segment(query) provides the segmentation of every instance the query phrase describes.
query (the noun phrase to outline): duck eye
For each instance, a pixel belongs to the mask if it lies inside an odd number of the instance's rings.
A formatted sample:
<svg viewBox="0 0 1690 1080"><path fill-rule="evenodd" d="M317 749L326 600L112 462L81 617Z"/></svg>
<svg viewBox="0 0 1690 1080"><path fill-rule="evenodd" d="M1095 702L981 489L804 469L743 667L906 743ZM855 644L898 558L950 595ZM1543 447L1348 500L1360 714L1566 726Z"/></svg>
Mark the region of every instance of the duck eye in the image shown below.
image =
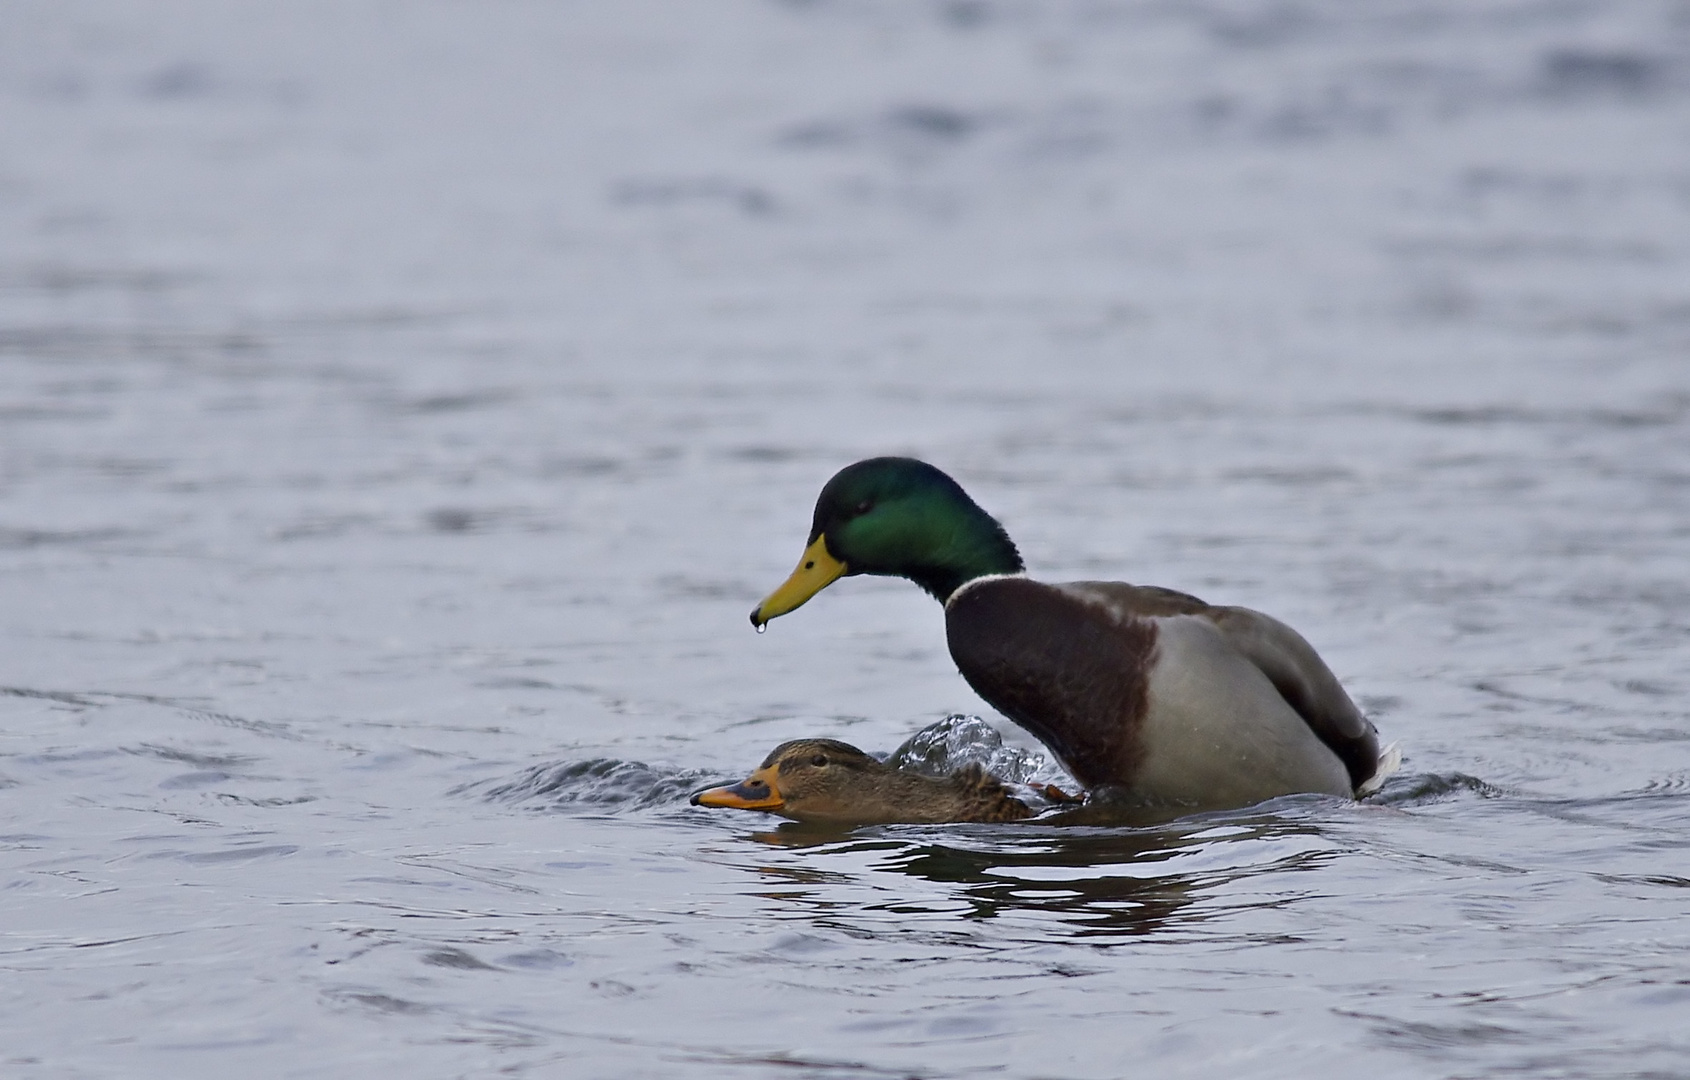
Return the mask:
<svg viewBox="0 0 1690 1080"><path fill-rule="evenodd" d="M865 499L856 505L854 509L854 513L859 516L868 513L873 507L873 501Z"/></svg>
<svg viewBox="0 0 1690 1080"><path fill-rule="evenodd" d="M828 758L822 754L817 754L811 758L811 765L818 767L825 767L828 763Z"/></svg>

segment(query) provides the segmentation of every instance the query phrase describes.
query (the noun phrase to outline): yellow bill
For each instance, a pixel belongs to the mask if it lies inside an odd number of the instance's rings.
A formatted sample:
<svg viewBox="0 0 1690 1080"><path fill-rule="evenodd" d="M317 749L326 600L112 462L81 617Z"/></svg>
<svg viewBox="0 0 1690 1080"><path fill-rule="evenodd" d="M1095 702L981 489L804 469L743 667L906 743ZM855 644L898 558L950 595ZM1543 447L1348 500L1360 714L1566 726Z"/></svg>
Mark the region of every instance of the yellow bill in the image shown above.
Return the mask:
<svg viewBox="0 0 1690 1080"><path fill-rule="evenodd" d="M833 557L827 549L825 535L820 535L805 551L796 568L786 581L760 603L750 615L751 623L760 630L770 620L795 609L847 572L847 566Z"/></svg>

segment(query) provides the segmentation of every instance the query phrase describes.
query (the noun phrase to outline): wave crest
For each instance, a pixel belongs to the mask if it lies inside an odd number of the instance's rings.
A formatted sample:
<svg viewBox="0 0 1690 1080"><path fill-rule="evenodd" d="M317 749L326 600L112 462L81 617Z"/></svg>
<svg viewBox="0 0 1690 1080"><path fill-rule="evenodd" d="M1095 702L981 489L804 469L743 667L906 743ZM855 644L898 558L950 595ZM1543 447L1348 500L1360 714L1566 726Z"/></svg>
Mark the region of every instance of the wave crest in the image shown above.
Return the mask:
<svg viewBox="0 0 1690 1080"><path fill-rule="evenodd" d="M706 783L713 774L608 758L595 758L551 763L532 766L511 779L482 781L457 789L456 794L473 794L488 801L512 804L535 804L544 809L595 807L620 810L636 810L683 802L692 791Z"/></svg>

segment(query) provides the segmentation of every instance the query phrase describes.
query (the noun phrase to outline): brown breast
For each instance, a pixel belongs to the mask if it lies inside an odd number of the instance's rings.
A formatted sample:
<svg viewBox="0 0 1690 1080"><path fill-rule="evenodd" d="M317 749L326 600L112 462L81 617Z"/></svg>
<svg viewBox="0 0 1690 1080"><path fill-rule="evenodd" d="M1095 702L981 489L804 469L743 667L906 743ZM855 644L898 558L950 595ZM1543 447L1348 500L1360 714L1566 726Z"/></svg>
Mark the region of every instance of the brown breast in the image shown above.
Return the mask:
<svg viewBox="0 0 1690 1080"><path fill-rule="evenodd" d="M1001 578L972 584L952 599L947 608L947 634L951 653L965 679L984 699L1043 742L1085 787L1131 783L1142 759L1140 731L1148 705L1148 673L1155 659L1157 631L1153 620L1118 616L1053 587L1022 578Z"/></svg>

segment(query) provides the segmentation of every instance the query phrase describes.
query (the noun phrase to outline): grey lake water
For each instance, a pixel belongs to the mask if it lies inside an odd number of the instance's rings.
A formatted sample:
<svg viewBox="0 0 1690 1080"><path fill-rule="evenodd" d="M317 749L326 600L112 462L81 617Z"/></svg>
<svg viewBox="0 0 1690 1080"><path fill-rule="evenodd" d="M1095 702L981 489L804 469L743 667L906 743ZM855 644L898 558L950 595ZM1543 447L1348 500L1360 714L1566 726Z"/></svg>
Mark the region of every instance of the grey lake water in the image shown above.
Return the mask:
<svg viewBox="0 0 1690 1080"><path fill-rule="evenodd" d="M614 3L10 0L0 12L0 1076L19 1077L1690 1077L1690 7L1680 0L618 0ZM1039 748L974 696L949 662L939 606L904 581L851 578L756 636L746 614L793 566L819 485L844 463L878 453L918 454L949 470L1009 528L1037 577L1129 579L1269 611L1303 631L1405 759L1376 799L1301 797L1146 829L1053 823L818 831L685 803L695 788L739 777L782 739L828 735L883 753L950 714L983 717L1024 757Z"/></svg>

